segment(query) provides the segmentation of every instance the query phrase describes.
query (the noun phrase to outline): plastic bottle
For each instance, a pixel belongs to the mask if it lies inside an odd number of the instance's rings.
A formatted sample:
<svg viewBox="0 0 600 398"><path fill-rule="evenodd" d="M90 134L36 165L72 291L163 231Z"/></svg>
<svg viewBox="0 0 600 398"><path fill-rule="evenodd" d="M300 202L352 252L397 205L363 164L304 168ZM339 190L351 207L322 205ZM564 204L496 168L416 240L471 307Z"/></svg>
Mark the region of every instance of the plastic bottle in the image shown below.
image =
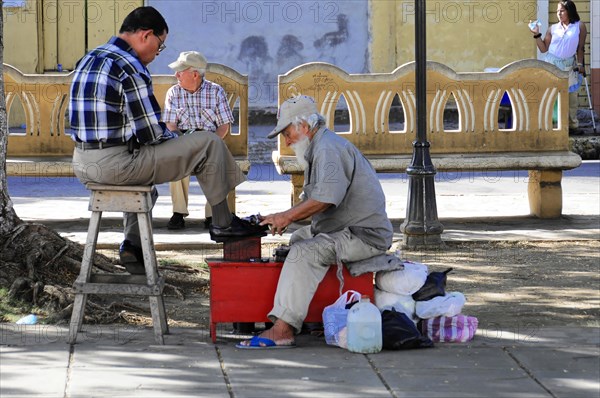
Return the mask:
<svg viewBox="0 0 600 398"><path fill-rule="evenodd" d="M360 301L349 310L347 318L347 349L352 352L359 353L376 353L381 351L382 347L382 337L381 314L378 308L370 302L370 298L364 295Z"/></svg>
<svg viewBox="0 0 600 398"><path fill-rule="evenodd" d="M38 319L36 315L32 314L30 314L17 320L16 323L18 325L33 325L37 324Z"/></svg>
<svg viewBox="0 0 600 398"><path fill-rule="evenodd" d="M533 30L536 26L540 27L541 26L541 22L538 20L534 20L536 21L530 21L528 25L531 30Z"/></svg>

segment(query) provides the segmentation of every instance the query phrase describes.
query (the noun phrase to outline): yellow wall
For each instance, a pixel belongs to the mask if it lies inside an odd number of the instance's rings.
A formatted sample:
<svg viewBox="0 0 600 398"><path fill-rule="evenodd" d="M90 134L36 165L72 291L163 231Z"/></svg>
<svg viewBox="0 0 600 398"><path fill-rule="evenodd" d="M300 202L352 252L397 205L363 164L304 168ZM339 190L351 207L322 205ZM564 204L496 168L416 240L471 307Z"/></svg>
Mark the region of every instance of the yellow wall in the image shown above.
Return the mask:
<svg viewBox="0 0 600 398"><path fill-rule="evenodd" d="M55 70L60 63L64 70L72 70L77 60L89 50L105 42L111 36L117 33L123 18L133 9L144 4L144 0L27 0L25 8L4 8L4 61L25 73L42 73ZM427 0L427 59L445 64L459 73L481 71L489 67L500 67L517 60L537 57L536 47L526 23L537 16L537 0L492 1L472 0L453 1L445 0ZM415 0L370 0L371 72L390 72L400 65L414 60L414 28ZM590 0L581 0L576 2L581 17L590 30ZM556 11L557 0L549 0L549 23L556 22ZM587 99L583 89L580 93L580 105L587 106ZM586 62L590 60L590 35L586 47Z"/></svg>
<svg viewBox="0 0 600 398"><path fill-rule="evenodd" d="M497 1L464 0L459 2L438 0L427 2L427 29L426 33L427 51L427 59L445 64L458 72L477 72L489 67L501 67L516 60L536 57L536 49L527 25L530 19L536 19L537 7L537 0ZM415 0L371 0L371 15L380 17L376 23L372 23L372 72L388 72L401 65L414 60L415 38Z"/></svg>
<svg viewBox="0 0 600 398"><path fill-rule="evenodd" d="M24 73L42 73L46 71L55 71L59 63L64 70L72 70L76 62L89 50L107 41L111 36L116 34L125 16L136 7L143 5L143 0L27 0L24 8L4 8L4 61L16 67Z"/></svg>
<svg viewBox="0 0 600 398"><path fill-rule="evenodd" d="M16 67L25 73L33 73L40 72L37 68L40 58L38 42L38 35L37 31L38 27L36 22L37 16L37 3L32 1L24 7L5 7L3 10L4 22L3 20L4 61Z"/></svg>
<svg viewBox="0 0 600 398"><path fill-rule="evenodd" d="M88 39L87 48L92 49L104 43L112 36L117 34L124 18L132 11L136 8L144 5L144 0L98 0L92 1L88 0Z"/></svg>

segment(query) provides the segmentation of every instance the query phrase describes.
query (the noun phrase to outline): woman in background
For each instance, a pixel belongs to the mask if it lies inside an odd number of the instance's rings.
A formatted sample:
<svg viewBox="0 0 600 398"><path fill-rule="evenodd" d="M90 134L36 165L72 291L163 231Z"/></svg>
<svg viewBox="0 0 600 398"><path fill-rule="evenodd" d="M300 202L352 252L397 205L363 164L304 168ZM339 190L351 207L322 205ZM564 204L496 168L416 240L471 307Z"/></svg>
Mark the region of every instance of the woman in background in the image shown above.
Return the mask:
<svg viewBox="0 0 600 398"><path fill-rule="evenodd" d="M584 46L587 34L586 26L580 19L575 3L571 0L563 0L558 2L557 11L558 23L551 25L544 36L539 31L538 24L531 30L537 46L541 52L546 54L545 61L553 64L562 70L570 72L569 81L569 130L572 134L579 126L577 115L578 102L577 93L581 84L584 71Z"/></svg>

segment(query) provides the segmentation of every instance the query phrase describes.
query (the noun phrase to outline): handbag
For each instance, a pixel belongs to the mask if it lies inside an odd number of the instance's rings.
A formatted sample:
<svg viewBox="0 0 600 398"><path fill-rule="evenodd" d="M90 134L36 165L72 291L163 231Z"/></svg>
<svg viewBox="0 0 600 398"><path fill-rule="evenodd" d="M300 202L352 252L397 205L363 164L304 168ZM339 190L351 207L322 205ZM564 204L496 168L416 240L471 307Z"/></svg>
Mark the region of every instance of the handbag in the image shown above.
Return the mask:
<svg viewBox="0 0 600 398"><path fill-rule="evenodd" d="M432 272L428 275L424 284L419 290L412 295L412 296L415 301L426 301L436 297L445 295L445 290L447 278L447 274L453 270L453 268L449 268L442 272Z"/></svg>
<svg viewBox="0 0 600 398"><path fill-rule="evenodd" d="M426 348L433 347L433 342L426 336L422 335L414 323L407 315L392 308L393 309L383 311L382 316L382 343L383 349L394 350L398 350L418 348Z"/></svg>
<svg viewBox="0 0 600 398"><path fill-rule="evenodd" d="M478 324L478 320L476 317L459 314L451 317L444 317L444 316L427 319L422 321L421 326L422 333L430 338L433 342L466 342L472 340L476 332Z"/></svg>
<svg viewBox="0 0 600 398"><path fill-rule="evenodd" d="M341 295L334 303L324 308L322 315L324 330L325 340L328 345L332 345L344 348L346 348L345 330L347 321L347 317L350 307L361 299L361 295L358 291L348 290Z"/></svg>

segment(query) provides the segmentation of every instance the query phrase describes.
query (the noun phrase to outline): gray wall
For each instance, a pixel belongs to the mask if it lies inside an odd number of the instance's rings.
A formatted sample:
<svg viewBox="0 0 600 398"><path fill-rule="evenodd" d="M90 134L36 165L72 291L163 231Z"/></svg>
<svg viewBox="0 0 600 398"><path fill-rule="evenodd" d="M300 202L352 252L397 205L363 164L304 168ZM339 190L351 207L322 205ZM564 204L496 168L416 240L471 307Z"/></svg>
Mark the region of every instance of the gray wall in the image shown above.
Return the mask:
<svg viewBox="0 0 600 398"><path fill-rule="evenodd" d="M176 59L180 51L193 50L203 53L209 62L222 63L250 77L250 106L257 109L277 105L277 75L282 74L303 63L317 61L332 63L350 73L363 73L369 71L369 53L368 0L304 1L210 1L188 0L147 0L147 4L156 7L166 19L170 29L166 50L150 65L151 73L170 74L169 63Z"/></svg>

